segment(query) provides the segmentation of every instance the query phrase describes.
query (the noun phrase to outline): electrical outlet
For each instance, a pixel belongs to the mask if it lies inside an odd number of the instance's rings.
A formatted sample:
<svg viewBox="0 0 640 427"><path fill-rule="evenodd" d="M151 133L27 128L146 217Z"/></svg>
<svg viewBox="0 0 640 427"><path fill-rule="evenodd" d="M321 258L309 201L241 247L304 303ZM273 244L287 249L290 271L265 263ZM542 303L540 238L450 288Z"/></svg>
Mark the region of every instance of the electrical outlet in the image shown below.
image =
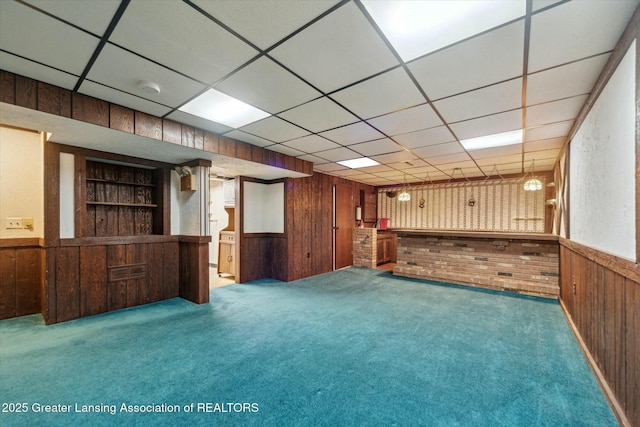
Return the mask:
<svg viewBox="0 0 640 427"><path fill-rule="evenodd" d="M23 227L23 223L22 218L18 217L6 217L5 220L5 228L8 229L22 229Z"/></svg>
<svg viewBox="0 0 640 427"><path fill-rule="evenodd" d="M23 219L22 220L24 229L34 230L34 223L33 218L27 217L23 217Z"/></svg>

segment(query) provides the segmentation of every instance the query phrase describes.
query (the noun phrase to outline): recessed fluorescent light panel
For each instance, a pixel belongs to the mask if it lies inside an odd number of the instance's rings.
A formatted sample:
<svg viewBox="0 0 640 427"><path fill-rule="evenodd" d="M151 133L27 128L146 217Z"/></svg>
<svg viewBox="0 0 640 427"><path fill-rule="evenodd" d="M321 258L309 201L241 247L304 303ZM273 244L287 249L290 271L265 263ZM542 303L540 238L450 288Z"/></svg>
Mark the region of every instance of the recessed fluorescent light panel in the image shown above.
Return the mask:
<svg viewBox="0 0 640 427"><path fill-rule="evenodd" d="M447 46L525 15L526 11L526 0L430 0L426 1L410 0L363 0L364 6L404 61L408 61Z"/></svg>
<svg viewBox="0 0 640 427"><path fill-rule="evenodd" d="M335 162L346 167L353 169L371 166L375 166L380 164L378 162L372 159L366 157L360 158L349 160Z"/></svg>
<svg viewBox="0 0 640 427"><path fill-rule="evenodd" d="M490 135L468 139L462 140L460 141L464 148L468 151L497 147L522 143L522 129L513 131Z"/></svg>
<svg viewBox="0 0 640 427"><path fill-rule="evenodd" d="M211 89L179 108L179 110L184 112L234 128L238 128L267 117L271 115L270 114L213 89Z"/></svg>

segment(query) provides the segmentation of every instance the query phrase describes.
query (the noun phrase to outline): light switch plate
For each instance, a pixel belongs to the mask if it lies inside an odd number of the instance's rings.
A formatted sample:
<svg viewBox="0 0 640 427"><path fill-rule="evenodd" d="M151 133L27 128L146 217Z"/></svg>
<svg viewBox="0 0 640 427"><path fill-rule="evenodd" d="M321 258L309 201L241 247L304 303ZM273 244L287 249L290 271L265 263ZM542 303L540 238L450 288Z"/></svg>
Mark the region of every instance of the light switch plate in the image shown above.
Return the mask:
<svg viewBox="0 0 640 427"><path fill-rule="evenodd" d="M23 227L23 222L21 217L6 217L5 220L5 228L8 229L22 229Z"/></svg>

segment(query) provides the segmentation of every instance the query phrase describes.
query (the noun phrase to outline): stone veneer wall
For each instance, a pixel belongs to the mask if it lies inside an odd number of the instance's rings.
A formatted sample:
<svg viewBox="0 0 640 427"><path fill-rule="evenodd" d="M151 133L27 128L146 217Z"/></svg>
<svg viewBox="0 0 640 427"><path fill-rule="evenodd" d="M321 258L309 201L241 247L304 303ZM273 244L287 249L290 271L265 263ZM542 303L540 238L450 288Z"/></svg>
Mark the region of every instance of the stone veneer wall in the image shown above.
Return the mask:
<svg viewBox="0 0 640 427"><path fill-rule="evenodd" d="M353 255L353 265L360 267L376 268L377 258L377 228L354 228Z"/></svg>
<svg viewBox="0 0 640 427"><path fill-rule="evenodd" d="M482 287L553 298L559 298L559 243L551 241L493 239L460 237L416 237L399 235L398 240L398 264L392 272L396 275Z"/></svg>

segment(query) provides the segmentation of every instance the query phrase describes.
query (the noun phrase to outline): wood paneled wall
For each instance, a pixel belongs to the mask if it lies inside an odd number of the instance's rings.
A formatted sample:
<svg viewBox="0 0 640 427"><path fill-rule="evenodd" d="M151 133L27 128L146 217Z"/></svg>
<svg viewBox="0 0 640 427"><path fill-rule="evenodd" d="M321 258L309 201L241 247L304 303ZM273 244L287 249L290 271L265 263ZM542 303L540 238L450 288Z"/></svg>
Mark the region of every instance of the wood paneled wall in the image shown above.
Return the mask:
<svg viewBox="0 0 640 427"><path fill-rule="evenodd" d="M622 424L640 427L640 343L640 271L634 263L612 256L565 239L561 239L560 258L561 267L560 294L563 307L574 327L574 331L589 354L590 362L597 367L601 384L607 389L617 402L612 402L620 418L626 417Z"/></svg>
<svg viewBox="0 0 640 427"><path fill-rule="evenodd" d="M143 244L145 238L131 239L126 243L115 239L110 243L96 239L92 242L86 239L73 239L65 240L63 246L47 248L47 269L45 293L45 301L42 314L47 324L60 322L180 296L179 275L180 250L178 238L174 236L158 236Z"/></svg>
<svg viewBox="0 0 640 427"><path fill-rule="evenodd" d="M0 320L25 315L40 313L41 307L42 284L44 275L44 253L40 239L30 239L6 239L0 240Z"/></svg>
<svg viewBox="0 0 640 427"><path fill-rule="evenodd" d="M240 261L237 281L246 282L263 278L270 278L286 281L290 281L331 271L333 267L333 185L338 184L346 184L352 187L354 204L345 208L353 212L360 199L360 190L373 192L375 187L320 173L315 173L310 177L285 180L286 226L284 235L273 236L246 236L240 231L239 238ZM239 223L235 230L241 230ZM354 216L354 228L356 224Z"/></svg>
<svg viewBox="0 0 640 427"><path fill-rule="evenodd" d="M0 70L0 102L11 104L89 123L120 131L208 152L264 164L307 174L313 174L313 163L259 147L176 122L147 114L41 82L5 71Z"/></svg>

